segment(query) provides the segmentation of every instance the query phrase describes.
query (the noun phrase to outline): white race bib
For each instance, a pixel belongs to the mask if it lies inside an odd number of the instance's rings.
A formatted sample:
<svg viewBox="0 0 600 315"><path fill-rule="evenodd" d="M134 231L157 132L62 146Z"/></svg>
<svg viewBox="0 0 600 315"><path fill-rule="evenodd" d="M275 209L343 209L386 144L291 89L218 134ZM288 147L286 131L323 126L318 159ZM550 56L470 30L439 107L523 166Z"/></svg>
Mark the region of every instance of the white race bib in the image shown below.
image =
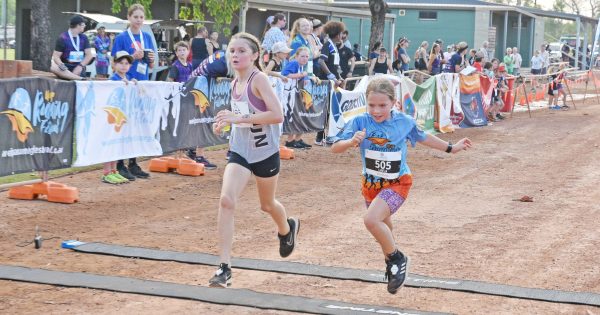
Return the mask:
<svg viewBox="0 0 600 315"><path fill-rule="evenodd" d="M307 65L307 70L306 70L308 74L312 74L314 73L313 68L313 62L315 61L311 60L310 60Z"/></svg>
<svg viewBox="0 0 600 315"><path fill-rule="evenodd" d="M367 174L387 179L397 179L400 175L400 168L401 164L402 152L383 152L371 150L366 149L365 152L365 165Z"/></svg>
<svg viewBox="0 0 600 315"><path fill-rule="evenodd" d="M69 64L70 63L79 63L83 61L84 57L84 52L82 51L71 51L68 57Z"/></svg>
<svg viewBox="0 0 600 315"><path fill-rule="evenodd" d="M231 104L231 109L235 116L242 116L248 114L250 114L250 110L249 106L247 102L233 101L232 99ZM240 124L234 124L234 127L247 128L252 127L252 124L244 123Z"/></svg>
<svg viewBox="0 0 600 315"><path fill-rule="evenodd" d="M339 53L335 53L333 54L334 58L334 65L339 65L340 63L340 58Z"/></svg>

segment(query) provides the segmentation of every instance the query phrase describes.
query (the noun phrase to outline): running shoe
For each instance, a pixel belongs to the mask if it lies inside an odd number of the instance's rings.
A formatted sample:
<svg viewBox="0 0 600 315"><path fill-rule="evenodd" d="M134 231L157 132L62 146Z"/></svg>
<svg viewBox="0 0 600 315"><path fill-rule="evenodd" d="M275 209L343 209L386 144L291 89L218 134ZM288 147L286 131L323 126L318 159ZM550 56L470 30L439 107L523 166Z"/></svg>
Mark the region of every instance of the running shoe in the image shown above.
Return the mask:
<svg viewBox="0 0 600 315"><path fill-rule="evenodd" d="M323 142L322 140L320 141L315 140L314 143L314 145L321 146L325 146L324 140Z"/></svg>
<svg viewBox="0 0 600 315"><path fill-rule="evenodd" d="M186 149L186 154L190 159L195 160L196 160L197 156L196 155L196 150L194 149L188 149L187 151Z"/></svg>
<svg viewBox="0 0 600 315"><path fill-rule="evenodd" d="M297 142L294 140L290 141L286 141L285 143L285 147L292 148L300 148L297 146Z"/></svg>
<svg viewBox="0 0 600 315"><path fill-rule="evenodd" d="M220 287L225 288L231 285L232 281L231 282L232 275L231 270L227 264L223 263L221 263L215 274L209 281L209 286L212 287Z"/></svg>
<svg viewBox="0 0 600 315"><path fill-rule="evenodd" d="M397 290L403 285L406 279L410 260L409 261L409 257L397 250L394 253L388 256L388 260L386 260L387 267L386 268L385 278L387 279L388 283L387 289L390 294L396 294Z"/></svg>
<svg viewBox="0 0 600 315"><path fill-rule="evenodd" d="M129 180L121 175L117 172L112 172L114 173L110 174L111 175L122 183L128 183L129 181Z"/></svg>
<svg viewBox="0 0 600 315"><path fill-rule="evenodd" d="M150 175L142 170L140 166L137 164L132 164L134 165L129 165L129 172L136 177L145 179L149 177Z"/></svg>
<svg viewBox="0 0 600 315"><path fill-rule="evenodd" d="M313 146L306 143L301 139L301 140L296 141L297 145L299 145L306 149L311 149L312 147Z"/></svg>
<svg viewBox="0 0 600 315"><path fill-rule="evenodd" d="M500 120L504 120L506 117L498 113L497 113L495 117L496 118Z"/></svg>
<svg viewBox="0 0 600 315"><path fill-rule="evenodd" d="M561 105L561 109L564 110L568 110L571 108L567 105L565 103L562 107Z"/></svg>
<svg viewBox="0 0 600 315"><path fill-rule="evenodd" d="M125 165L119 165L118 163L117 168L117 170L120 175L130 181L134 181L136 178L135 176L131 174L131 173Z"/></svg>
<svg viewBox="0 0 600 315"><path fill-rule="evenodd" d="M217 166L216 165L211 163L203 156L199 156L195 158L195 160L196 162L204 165L204 168L208 170L213 170L217 168Z"/></svg>
<svg viewBox="0 0 600 315"><path fill-rule="evenodd" d="M555 106L550 106L549 109L554 110L561 110L561 107L557 105L553 105Z"/></svg>
<svg viewBox="0 0 600 315"><path fill-rule="evenodd" d="M285 258L292 254L294 250L297 240L297 236L300 227L300 223L298 219L291 217L287 219L290 229L290 232L284 236L277 234L280 241L280 249L279 247L280 256Z"/></svg>
<svg viewBox="0 0 600 315"><path fill-rule="evenodd" d="M114 175L112 174L108 174L101 177L102 182L110 184L117 185L121 183L121 182L111 175Z"/></svg>

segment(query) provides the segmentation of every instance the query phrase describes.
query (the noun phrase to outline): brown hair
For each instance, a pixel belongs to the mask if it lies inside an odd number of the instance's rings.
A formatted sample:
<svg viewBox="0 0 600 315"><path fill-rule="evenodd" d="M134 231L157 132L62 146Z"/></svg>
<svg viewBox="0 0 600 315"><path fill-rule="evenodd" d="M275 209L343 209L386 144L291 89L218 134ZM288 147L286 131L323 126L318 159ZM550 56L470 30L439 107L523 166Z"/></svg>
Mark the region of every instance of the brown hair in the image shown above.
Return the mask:
<svg viewBox="0 0 600 315"><path fill-rule="evenodd" d="M237 33L231 37L230 43L237 39L242 39L246 41L253 53L258 53L259 57L254 61L254 65L259 71L263 71L262 67L260 63L260 52L261 52L259 40L253 35L245 32ZM231 55L229 48L226 53L227 62L230 63L231 58L230 53Z"/></svg>
<svg viewBox="0 0 600 315"><path fill-rule="evenodd" d="M187 42L183 41L181 41L177 42L174 46L174 51L176 52L178 48L183 47L189 50L189 46Z"/></svg>
<svg viewBox="0 0 600 315"><path fill-rule="evenodd" d="M135 11L140 10L145 13L145 9L143 5L137 3L132 5L131 5L128 10L128 16L131 16Z"/></svg>
<svg viewBox="0 0 600 315"><path fill-rule="evenodd" d="M388 96L392 102L395 101L395 91L394 86L389 79L378 77L380 78L375 78L371 79L367 87L365 95L368 97L370 93L378 93L383 94Z"/></svg>
<svg viewBox="0 0 600 315"><path fill-rule="evenodd" d="M341 22L335 21L330 21L325 24L325 25L323 29L324 32L332 39L341 34L345 29L345 24Z"/></svg>
<svg viewBox="0 0 600 315"><path fill-rule="evenodd" d="M207 32L207 28L204 26L200 26L199 28L198 26L197 33L197 34L201 34L205 32L206 30Z"/></svg>

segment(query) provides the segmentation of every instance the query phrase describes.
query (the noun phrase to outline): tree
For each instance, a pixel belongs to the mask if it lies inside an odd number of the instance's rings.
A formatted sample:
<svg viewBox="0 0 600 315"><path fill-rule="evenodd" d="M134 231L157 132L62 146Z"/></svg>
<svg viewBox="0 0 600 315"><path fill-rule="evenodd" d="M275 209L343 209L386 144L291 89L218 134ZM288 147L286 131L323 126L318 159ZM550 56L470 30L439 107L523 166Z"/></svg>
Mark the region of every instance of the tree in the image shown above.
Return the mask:
<svg viewBox="0 0 600 315"><path fill-rule="evenodd" d="M199 21L206 20L205 12L206 12L213 17L215 23L212 30L221 31L227 36L231 35L231 30L225 27L231 24L233 16L235 16L241 7L243 0L190 0L188 4L181 6L178 14L179 18ZM135 3L139 3L144 5L146 18L151 19L152 15L150 8L153 0L112 0L112 13L118 13L122 11L123 6L128 7Z"/></svg>
<svg viewBox="0 0 600 315"><path fill-rule="evenodd" d="M371 34L369 42L369 52L373 49L376 42L380 42L383 43L383 36L385 25L385 17L388 8L387 3L383 0L369 0L369 6L371 13L372 18L371 23Z"/></svg>
<svg viewBox="0 0 600 315"><path fill-rule="evenodd" d="M52 48L50 34L50 19L48 14L49 10L49 4L50 0L31 0L31 50L32 64L33 68L37 70L48 71L50 67L49 56L52 56Z"/></svg>

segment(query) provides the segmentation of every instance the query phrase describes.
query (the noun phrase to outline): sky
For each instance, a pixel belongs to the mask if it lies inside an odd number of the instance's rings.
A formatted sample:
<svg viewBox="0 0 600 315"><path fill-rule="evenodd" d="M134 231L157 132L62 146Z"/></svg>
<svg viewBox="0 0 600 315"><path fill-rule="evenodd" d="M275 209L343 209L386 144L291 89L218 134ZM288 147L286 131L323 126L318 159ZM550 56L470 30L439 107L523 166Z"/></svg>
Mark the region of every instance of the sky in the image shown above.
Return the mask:
<svg viewBox="0 0 600 315"><path fill-rule="evenodd" d="M543 8L547 10L551 10L554 2L554 0L537 0L537 3L542 5ZM589 1L581 1L584 3L584 7L582 9L584 15L590 16L590 10L587 3Z"/></svg>

